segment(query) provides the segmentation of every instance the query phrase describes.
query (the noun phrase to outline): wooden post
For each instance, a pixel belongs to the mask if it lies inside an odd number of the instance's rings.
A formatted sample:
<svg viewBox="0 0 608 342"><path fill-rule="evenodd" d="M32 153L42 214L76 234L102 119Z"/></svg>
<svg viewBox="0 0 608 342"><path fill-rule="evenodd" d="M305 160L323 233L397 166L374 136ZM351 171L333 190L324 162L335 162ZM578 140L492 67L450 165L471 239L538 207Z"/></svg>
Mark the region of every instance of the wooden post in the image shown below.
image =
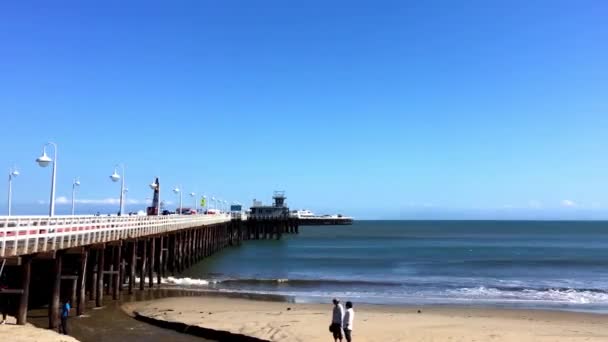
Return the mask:
<svg viewBox="0 0 608 342"><path fill-rule="evenodd" d="M71 305L73 305L75 306L77 302L77 285L78 283L77 278L75 279L71 279L70 282L70 299Z"/></svg>
<svg viewBox="0 0 608 342"><path fill-rule="evenodd" d="M177 258L176 260L177 247L176 249L177 243L177 233L173 233L171 236L170 241L171 242L169 252L170 250L170 261L171 259L170 268L172 276L175 276L176 269L177 265L176 262Z"/></svg>
<svg viewBox="0 0 608 342"><path fill-rule="evenodd" d="M150 247L149 268L149 287L153 289L154 281L154 277L153 272L154 274L155 260L155 245L156 239L151 237L150 242Z"/></svg>
<svg viewBox="0 0 608 342"><path fill-rule="evenodd" d="M145 288L146 265L147 261L147 242L144 238L144 240L142 240L142 253L140 261L141 261L140 266L140 282L139 284L140 290L144 290Z"/></svg>
<svg viewBox="0 0 608 342"><path fill-rule="evenodd" d="M200 238L201 234L200 228L197 227L195 230L194 250L194 262L197 263L200 259Z"/></svg>
<svg viewBox="0 0 608 342"><path fill-rule="evenodd" d="M193 231L192 230L188 230L187 232L186 230L186 238L187 236L186 242L187 240L186 247L186 251L185 255L186 259L185 265L186 264L185 268L189 268L191 266L192 262L192 250L191 245L192 247L192 240L193 234L192 236Z"/></svg>
<svg viewBox="0 0 608 342"><path fill-rule="evenodd" d="M104 277L103 273L104 269L105 249L105 244L102 248L97 250L98 258L97 273L96 282L97 280L96 289L96 297L95 299L96 303L96 307L101 307L103 304L103 297Z"/></svg>
<svg viewBox="0 0 608 342"><path fill-rule="evenodd" d="M202 252L203 258L207 257L208 255L208 235L209 227L204 227L203 230L202 243L202 247L203 251Z"/></svg>
<svg viewBox="0 0 608 342"><path fill-rule="evenodd" d="M137 247L137 241L133 241L132 243L131 241L130 260L130 273L129 278L128 293L131 294L133 293L133 290L136 273L136 265L137 261L136 257Z"/></svg>
<svg viewBox="0 0 608 342"><path fill-rule="evenodd" d="M179 232L176 232L173 240L174 246L173 258L174 274L175 272L179 273L180 272L179 265L179 253L180 237L181 237Z"/></svg>
<svg viewBox="0 0 608 342"><path fill-rule="evenodd" d="M89 251L85 249L81 255L80 264L78 271L78 275L77 286L78 286L77 293L77 303L72 303L72 305L77 304L77 316L83 315L85 311L86 289L86 272L88 255Z"/></svg>
<svg viewBox="0 0 608 342"><path fill-rule="evenodd" d="M187 267L191 267L194 263L193 259L194 255L194 247L193 249L194 243L194 230L189 230L188 233L188 242L187 249L188 247L187 256Z"/></svg>
<svg viewBox="0 0 608 342"><path fill-rule="evenodd" d="M127 263L125 259L122 255L124 251L125 255L128 251L128 245L123 246L125 247L119 247L122 249L121 252L120 266L119 275L119 285L118 290L121 294L124 288L124 285L126 281L126 267Z"/></svg>
<svg viewBox="0 0 608 342"><path fill-rule="evenodd" d="M121 265L120 264L122 258L121 253L122 247L122 245L114 246L114 271L118 271L118 274L113 274L113 281L112 292L113 300L120 300L120 293L119 289L121 277L120 276Z"/></svg>
<svg viewBox="0 0 608 342"><path fill-rule="evenodd" d="M109 263L109 269L110 273L108 273L108 278L107 287L105 287L105 293L106 295L110 295L113 287L115 275L113 272L115 271L114 266L115 250L115 246L110 246L108 253L109 260L108 265Z"/></svg>
<svg viewBox="0 0 608 342"><path fill-rule="evenodd" d="M56 252L54 263L53 274L52 294L50 300L48 313L49 317L49 328L53 329L57 328L59 321L60 297L60 293L62 265L62 252Z"/></svg>
<svg viewBox="0 0 608 342"><path fill-rule="evenodd" d="M163 244L164 237L160 235L159 244L159 255L157 271L157 282L159 286L161 283L161 279L164 275L164 271L163 267L164 257L163 258L164 250L164 242Z"/></svg>
<svg viewBox="0 0 608 342"><path fill-rule="evenodd" d="M16 319L18 325L25 325L27 320L27 313L29 298L29 293L31 273L31 264L32 260L31 256L23 256L22 259L22 286L23 292L20 297L19 306Z"/></svg>
<svg viewBox="0 0 608 342"><path fill-rule="evenodd" d="M178 232L177 235L177 271L181 273L183 270L183 239L183 233Z"/></svg>
<svg viewBox="0 0 608 342"><path fill-rule="evenodd" d="M90 250L90 257L93 262L90 268L89 283L89 300L92 300L91 301L95 300L96 291L97 277L98 259L98 255L96 250Z"/></svg>

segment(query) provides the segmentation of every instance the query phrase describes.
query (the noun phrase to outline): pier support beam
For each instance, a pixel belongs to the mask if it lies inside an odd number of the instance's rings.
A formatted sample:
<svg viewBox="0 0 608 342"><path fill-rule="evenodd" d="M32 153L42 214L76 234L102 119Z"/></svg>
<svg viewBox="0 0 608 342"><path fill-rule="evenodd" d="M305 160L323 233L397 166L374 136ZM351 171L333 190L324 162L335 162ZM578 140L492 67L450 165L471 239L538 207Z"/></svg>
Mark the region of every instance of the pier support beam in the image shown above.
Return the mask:
<svg viewBox="0 0 608 342"><path fill-rule="evenodd" d="M147 259L147 240L143 240L141 244L142 246L142 250L140 266L140 278L139 287L142 292L145 288L146 267Z"/></svg>
<svg viewBox="0 0 608 342"><path fill-rule="evenodd" d="M156 239L151 237L150 242L150 247L149 268L149 272L148 276L149 282L149 288L153 288L154 284L154 276L155 258L156 254L155 253L155 249Z"/></svg>
<svg viewBox="0 0 608 342"><path fill-rule="evenodd" d="M105 244L102 248L97 250L98 262L97 260L96 285L96 297L95 299L96 303L96 307L101 307L103 304L103 295L104 281L104 277L103 270L104 272L105 250Z"/></svg>
<svg viewBox="0 0 608 342"><path fill-rule="evenodd" d="M89 251L86 248L81 255L80 259L80 263L78 271L78 275L77 286L78 286L77 293L77 303L72 303L72 305L77 305L77 316L83 315L85 311L86 291L86 275L87 263Z"/></svg>
<svg viewBox="0 0 608 342"><path fill-rule="evenodd" d="M25 325L27 321L27 314L29 298L29 293L31 273L32 256L23 256L22 259L22 276L21 281L23 292L21 295L16 319L18 325Z"/></svg>
<svg viewBox="0 0 608 342"><path fill-rule="evenodd" d="M160 235L159 242L159 255L157 271L157 284L160 285L161 283L161 279L164 275L164 269L163 262L165 258L163 257L164 251L164 246L163 241L164 243L164 237Z"/></svg>
<svg viewBox="0 0 608 342"><path fill-rule="evenodd" d="M129 275L128 294L132 294L135 280L136 273L137 255L137 241L132 241L130 244L130 256L129 261Z"/></svg>
<svg viewBox="0 0 608 342"><path fill-rule="evenodd" d="M113 247L114 251L113 270L117 272L116 274L112 274L111 278L112 280L112 294L113 300L120 300L120 293L119 288L121 285L121 275L120 277L121 272L122 248L122 244L118 245Z"/></svg>
<svg viewBox="0 0 608 342"><path fill-rule="evenodd" d="M53 329L57 328L59 321L59 319L61 279L63 253L57 252L55 256L53 271L52 277L53 277L52 291L50 300L48 313L49 319L49 328Z"/></svg>

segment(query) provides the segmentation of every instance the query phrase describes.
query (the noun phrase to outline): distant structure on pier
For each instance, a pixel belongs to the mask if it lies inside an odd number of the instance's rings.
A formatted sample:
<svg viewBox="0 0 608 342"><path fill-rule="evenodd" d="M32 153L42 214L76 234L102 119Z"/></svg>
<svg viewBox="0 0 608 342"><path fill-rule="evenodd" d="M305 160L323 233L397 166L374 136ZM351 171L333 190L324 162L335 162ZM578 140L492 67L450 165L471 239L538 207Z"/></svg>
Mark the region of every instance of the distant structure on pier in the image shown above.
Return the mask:
<svg viewBox="0 0 608 342"><path fill-rule="evenodd" d="M250 208L250 212L249 216L253 218L287 218L289 215L289 209L286 205L285 201L286 199L284 191L274 191L273 198L274 202L273 205L263 205L263 203L254 199L252 207Z"/></svg>

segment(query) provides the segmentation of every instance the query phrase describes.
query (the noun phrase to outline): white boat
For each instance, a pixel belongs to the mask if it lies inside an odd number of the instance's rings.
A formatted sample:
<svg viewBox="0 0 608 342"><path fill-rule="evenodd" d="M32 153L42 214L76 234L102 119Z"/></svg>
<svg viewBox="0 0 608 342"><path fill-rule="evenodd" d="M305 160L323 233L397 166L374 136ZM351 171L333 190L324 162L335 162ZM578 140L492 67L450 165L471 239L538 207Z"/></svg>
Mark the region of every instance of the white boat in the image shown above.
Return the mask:
<svg viewBox="0 0 608 342"><path fill-rule="evenodd" d="M335 215L319 215L315 214L309 210L296 210L290 212L290 217L300 219L327 219L346 220L350 220L354 219L352 217L344 216L339 214Z"/></svg>

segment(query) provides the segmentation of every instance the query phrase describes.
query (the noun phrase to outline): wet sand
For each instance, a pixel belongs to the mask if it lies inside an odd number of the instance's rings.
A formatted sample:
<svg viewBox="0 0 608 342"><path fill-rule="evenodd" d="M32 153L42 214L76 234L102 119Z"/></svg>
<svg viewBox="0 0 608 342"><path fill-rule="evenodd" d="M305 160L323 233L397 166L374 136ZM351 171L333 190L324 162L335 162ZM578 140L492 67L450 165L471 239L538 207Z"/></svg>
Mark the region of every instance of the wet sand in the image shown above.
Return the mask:
<svg viewBox="0 0 608 342"><path fill-rule="evenodd" d="M206 342L210 340L154 326L137 320L128 314L120 307L124 304L143 300L158 299L173 296L187 295L187 292L178 291L148 290L142 293L138 292L131 296L123 296L122 301L116 301L110 299L104 301L104 307L96 309L92 301L87 301L87 308L83 317L72 316L69 321L70 335L82 342L116 342L120 341L139 342L159 342L163 341L188 342ZM37 326L43 328L48 328L48 308L42 308L29 311L28 321Z"/></svg>

